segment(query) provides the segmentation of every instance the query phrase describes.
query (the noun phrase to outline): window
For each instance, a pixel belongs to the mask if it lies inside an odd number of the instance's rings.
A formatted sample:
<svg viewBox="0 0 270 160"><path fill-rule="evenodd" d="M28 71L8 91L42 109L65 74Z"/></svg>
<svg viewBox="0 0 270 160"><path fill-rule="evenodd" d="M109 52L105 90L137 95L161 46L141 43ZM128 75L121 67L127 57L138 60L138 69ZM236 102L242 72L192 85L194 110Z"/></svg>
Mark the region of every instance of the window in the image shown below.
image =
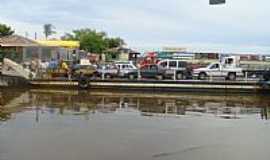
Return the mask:
<svg viewBox="0 0 270 160"><path fill-rule="evenodd" d="M164 68L166 68L168 63L166 62L168 61L160 63L160 67L161 66Z"/></svg>
<svg viewBox="0 0 270 160"><path fill-rule="evenodd" d="M112 54L111 58L114 59L118 58L117 57L116 54Z"/></svg>
<svg viewBox="0 0 270 160"><path fill-rule="evenodd" d="M233 59L231 58L227 59L226 59L225 63L230 65L233 64Z"/></svg>
<svg viewBox="0 0 270 160"><path fill-rule="evenodd" d="M127 65L123 65L122 68L124 69L128 69L130 67Z"/></svg>
<svg viewBox="0 0 270 160"><path fill-rule="evenodd" d="M187 64L186 62L179 61L178 63L178 67L180 68L184 68L188 65Z"/></svg>
<svg viewBox="0 0 270 160"><path fill-rule="evenodd" d="M174 68L178 67L177 66L177 62L175 61L170 61L169 63L169 67Z"/></svg>
<svg viewBox="0 0 270 160"><path fill-rule="evenodd" d="M151 65L150 68L150 70L157 70L157 66L153 65Z"/></svg>
<svg viewBox="0 0 270 160"><path fill-rule="evenodd" d="M216 64L212 65L210 69L218 69L219 68L219 64Z"/></svg>

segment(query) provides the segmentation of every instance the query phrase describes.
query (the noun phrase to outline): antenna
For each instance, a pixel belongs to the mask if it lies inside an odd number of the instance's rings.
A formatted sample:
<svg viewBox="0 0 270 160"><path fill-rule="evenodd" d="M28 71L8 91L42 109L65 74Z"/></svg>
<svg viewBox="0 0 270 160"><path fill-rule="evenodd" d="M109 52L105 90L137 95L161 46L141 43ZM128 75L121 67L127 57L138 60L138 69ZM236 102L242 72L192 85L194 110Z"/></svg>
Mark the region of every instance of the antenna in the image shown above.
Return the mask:
<svg viewBox="0 0 270 160"><path fill-rule="evenodd" d="M209 3L210 5L214 5L225 4L226 2L226 0L210 0Z"/></svg>

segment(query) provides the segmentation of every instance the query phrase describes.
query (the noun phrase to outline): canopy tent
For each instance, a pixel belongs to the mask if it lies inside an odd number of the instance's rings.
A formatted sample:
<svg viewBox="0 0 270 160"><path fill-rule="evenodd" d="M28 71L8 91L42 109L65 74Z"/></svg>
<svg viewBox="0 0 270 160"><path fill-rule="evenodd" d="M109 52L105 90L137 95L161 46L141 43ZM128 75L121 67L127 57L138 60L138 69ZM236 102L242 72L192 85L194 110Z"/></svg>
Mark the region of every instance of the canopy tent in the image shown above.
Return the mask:
<svg viewBox="0 0 270 160"><path fill-rule="evenodd" d="M37 42L42 45L46 46L55 47L61 47L66 48L75 49L80 47L80 45L79 41L71 41L55 40L38 40Z"/></svg>

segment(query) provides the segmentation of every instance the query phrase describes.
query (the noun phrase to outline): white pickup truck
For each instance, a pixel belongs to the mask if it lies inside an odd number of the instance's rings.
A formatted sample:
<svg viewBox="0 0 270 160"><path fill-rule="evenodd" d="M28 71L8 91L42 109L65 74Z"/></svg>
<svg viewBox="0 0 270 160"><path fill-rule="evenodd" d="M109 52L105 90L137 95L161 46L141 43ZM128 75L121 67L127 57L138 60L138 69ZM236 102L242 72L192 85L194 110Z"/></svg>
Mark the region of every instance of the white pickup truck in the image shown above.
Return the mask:
<svg viewBox="0 0 270 160"><path fill-rule="evenodd" d="M242 77L244 76L243 69L239 67L239 61L237 57L233 56L229 57L227 57L223 58L220 62L216 62L211 64L204 68L200 68L196 69L193 70L193 77L197 78L201 80L205 80L208 77L221 77L225 78L229 80L236 80L237 77Z"/></svg>

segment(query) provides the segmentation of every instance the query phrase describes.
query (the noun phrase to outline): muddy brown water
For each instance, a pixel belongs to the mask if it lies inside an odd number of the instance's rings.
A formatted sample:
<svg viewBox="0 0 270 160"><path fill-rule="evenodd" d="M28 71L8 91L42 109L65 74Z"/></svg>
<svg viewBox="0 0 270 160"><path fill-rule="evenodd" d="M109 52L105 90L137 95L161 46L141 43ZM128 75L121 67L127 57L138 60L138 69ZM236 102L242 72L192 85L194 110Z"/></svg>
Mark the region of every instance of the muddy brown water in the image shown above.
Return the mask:
<svg viewBox="0 0 270 160"><path fill-rule="evenodd" d="M50 90L6 90L0 91L0 160L252 160L256 159L263 160L269 160L270 156L270 123L268 119L270 112L270 97L262 95L226 95L222 94L218 95L203 93L175 93L167 94L163 93L125 92L100 92L96 91L90 92Z"/></svg>

